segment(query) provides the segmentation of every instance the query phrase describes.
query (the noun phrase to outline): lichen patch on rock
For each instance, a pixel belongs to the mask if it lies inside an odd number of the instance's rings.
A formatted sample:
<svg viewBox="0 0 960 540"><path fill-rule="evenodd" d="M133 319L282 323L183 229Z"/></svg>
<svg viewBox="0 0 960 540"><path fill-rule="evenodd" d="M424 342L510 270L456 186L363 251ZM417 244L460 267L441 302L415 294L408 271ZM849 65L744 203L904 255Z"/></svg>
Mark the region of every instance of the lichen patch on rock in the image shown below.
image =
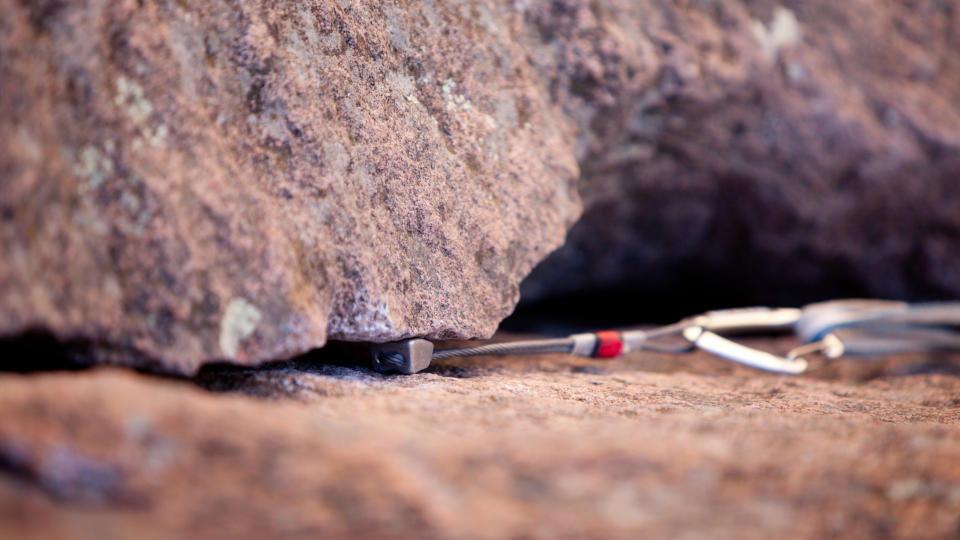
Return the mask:
<svg viewBox="0 0 960 540"><path fill-rule="evenodd" d="M232 298L228 304L225 312L221 321L219 341L220 349L226 358L232 358L236 356L238 347L241 341L249 337L256 328L262 317L258 309L243 298Z"/></svg>

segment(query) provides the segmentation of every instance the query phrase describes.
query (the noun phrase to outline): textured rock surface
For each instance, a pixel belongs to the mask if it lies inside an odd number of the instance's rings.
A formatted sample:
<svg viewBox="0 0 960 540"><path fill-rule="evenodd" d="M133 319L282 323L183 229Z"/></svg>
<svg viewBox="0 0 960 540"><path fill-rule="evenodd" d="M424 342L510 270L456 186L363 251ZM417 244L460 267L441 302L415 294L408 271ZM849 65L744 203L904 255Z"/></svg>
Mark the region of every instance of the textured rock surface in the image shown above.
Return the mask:
<svg viewBox="0 0 960 540"><path fill-rule="evenodd" d="M487 335L513 307L522 276L556 245L580 211L576 179L592 210L565 249L527 285L529 298L628 284L638 297L679 284L688 292L701 277L722 278L731 303L814 292L917 297L960 294L958 261L960 106L960 10L938 0L878 3L869 0L797 2L429 2L410 4L310 2L19 2L0 1L0 175L0 250L0 333L9 334L39 326L103 359L141 363L152 357L167 369L191 372L203 361L225 359L246 363L289 356L323 344L327 338L383 340L414 334L438 337Z"/></svg>
<svg viewBox="0 0 960 540"><path fill-rule="evenodd" d="M588 210L571 233L568 243L537 270L522 288L524 298L609 289L629 291L638 298L710 294L714 306L778 301L791 303L832 296L960 297L960 89L960 11L955 4L935 1L877 3L870 1L761 2L617 2L604 13L573 2L557 2L544 23L558 41L569 44L570 95L561 100L578 113L582 192Z"/></svg>
<svg viewBox="0 0 960 540"><path fill-rule="evenodd" d="M189 384L105 368L76 374L0 375L0 538L274 537L282 534L305 537L514 538L783 538L951 538L960 530L960 359L908 357L877 364L840 363L816 367L809 376L790 378L763 374L702 356L675 358L643 354L610 364L560 357L484 359L438 365L429 372L407 377L386 377L362 370L300 362L253 370L203 371L200 383L241 392L217 395ZM760 343L780 351L791 343Z"/></svg>
<svg viewBox="0 0 960 540"><path fill-rule="evenodd" d="M574 184L579 172L572 155L573 125L559 114L514 36L524 17L507 6L438 2L406 7L368 3L298 2L18 2L0 1L0 175L0 252L0 333L11 334L36 325L66 339L82 339L86 350L104 358L102 346L143 355L118 354L106 359L139 363L153 357L169 369L191 373L204 360L228 359L246 363L287 357L324 344L326 338L381 340L407 335L465 337L489 335L517 302L519 281L558 244L581 209Z"/></svg>

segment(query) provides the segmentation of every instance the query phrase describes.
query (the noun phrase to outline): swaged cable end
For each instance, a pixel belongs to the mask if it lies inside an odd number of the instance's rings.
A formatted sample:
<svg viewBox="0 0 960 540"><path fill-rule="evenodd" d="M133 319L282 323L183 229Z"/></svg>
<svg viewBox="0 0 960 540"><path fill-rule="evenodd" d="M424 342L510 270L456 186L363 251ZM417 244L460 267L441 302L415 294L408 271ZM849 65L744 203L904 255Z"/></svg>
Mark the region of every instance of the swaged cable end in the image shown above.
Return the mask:
<svg viewBox="0 0 960 540"><path fill-rule="evenodd" d="M429 367L433 353L433 343L425 339L419 338L414 338L394 342L371 345L371 365L374 370L380 372L397 372L407 374L417 373Z"/></svg>

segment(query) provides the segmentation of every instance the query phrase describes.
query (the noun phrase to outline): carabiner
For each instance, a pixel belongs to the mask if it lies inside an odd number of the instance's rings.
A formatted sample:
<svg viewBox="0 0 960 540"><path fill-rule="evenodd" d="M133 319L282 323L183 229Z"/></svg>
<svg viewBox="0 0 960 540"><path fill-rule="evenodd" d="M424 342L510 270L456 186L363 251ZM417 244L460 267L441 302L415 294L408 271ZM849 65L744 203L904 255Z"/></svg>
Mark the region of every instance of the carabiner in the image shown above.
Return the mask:
<svg viewBox="0 0 960 540"><path fill-rule="evenodd" d="M788 374L798 374L804 372L808 366L807 362L801 358L786 358L739 344L718 334L717 332L774 331L791 330L802 315L802 310L793 308L771 308L761 307L713 311L689 319L689 324L683 331L682 336L697 348L738 363L773 372Z"/></svg>
<svg viewBox="0 0 960 540"><path fill-rule="evenodd" d="M805 359L797 358L792 360L763 351L742 345L697 325L692 325L683 331L683 337L700 349L741 364L773 372L788 374L798 374L803 372L809 367Z"/></svg>

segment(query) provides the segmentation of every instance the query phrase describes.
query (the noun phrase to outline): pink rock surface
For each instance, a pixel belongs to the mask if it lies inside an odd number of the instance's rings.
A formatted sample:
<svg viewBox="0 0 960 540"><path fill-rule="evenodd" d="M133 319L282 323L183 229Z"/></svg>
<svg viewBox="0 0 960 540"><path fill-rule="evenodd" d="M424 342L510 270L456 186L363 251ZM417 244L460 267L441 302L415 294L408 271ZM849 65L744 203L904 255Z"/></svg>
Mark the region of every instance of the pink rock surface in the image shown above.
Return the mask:
<svg viewBox="0 0 960 540"><path fill-rule="evenodd" d="M960 298L960 188L960 32L960 8L939 1L901 2L848 1L762 2L605 2L601 11L575 1L552 3L565 9L544 9L544 23L558 42L568 43L566 98L581 128L577 148L582 171L581 193L588 208L563 247L537 269L521 290L525 299L613 290L647 302L652 298L703 302L697 308L776 302L792 304L835 296Z"/></svg>
<svg viewBox="0 0 960 540"><path fill-rule="evenodd" d="M168 380L107 368L80 373L0 376L0 537L13 538L319 537L466 538L953 538L960 527L960 364L956 358L909 356L878 363L816 363L810 373L796 378L765 374L700 354L677 357L641 353L613 363L559 356L488 358L441 361L427 373L396 377L305 361L259 369L204 370L199 382L233 393L210 393L184 380ZM755 342L751 345L783 351L792 342Z"/></svg>
<svg viewBox="0 0 960 540"><path fill-rule="evenodd" d="M0 130L3 134L0 251L0 333L14 334L36 326L64 339L92 341L97 359L143 364L153 360L164 369L191 373L203 362L218 359L249 363L291 356L324 344L326 339L385 340L411 335L474 337L490 335L519 299L517 285L535 264L559 244L580 210L571 123L562 116L514 35L523 25L523 15L508 7L445 2L407 8L371 2L341 6L331 2L1 2L0 6Z"/></svg>

